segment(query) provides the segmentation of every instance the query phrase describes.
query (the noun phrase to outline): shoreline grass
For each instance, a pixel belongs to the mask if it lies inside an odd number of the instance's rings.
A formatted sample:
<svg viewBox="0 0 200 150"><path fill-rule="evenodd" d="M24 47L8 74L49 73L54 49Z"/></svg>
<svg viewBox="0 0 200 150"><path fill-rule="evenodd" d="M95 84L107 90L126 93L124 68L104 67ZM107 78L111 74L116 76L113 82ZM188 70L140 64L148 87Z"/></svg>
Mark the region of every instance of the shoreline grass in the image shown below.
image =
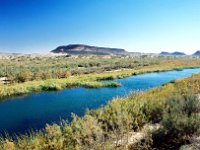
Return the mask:
<svg viewBox="0 0 200 150"><path fill-rule="evenodd" d="M13 96L19 96L36 92L49 91L59 91L64 89L67 88L83 87L86 88L115 88L120 86L122 85L116 82L111 82L105 83L94 81L78 81L59 79L51 79L49 80L43 81L37 82L39 81L35 81L17 84L11 85L13 86L7 85L0 89L0 100L4 100L6 98ZM10 92L7 92L8 91Z"/></svg>

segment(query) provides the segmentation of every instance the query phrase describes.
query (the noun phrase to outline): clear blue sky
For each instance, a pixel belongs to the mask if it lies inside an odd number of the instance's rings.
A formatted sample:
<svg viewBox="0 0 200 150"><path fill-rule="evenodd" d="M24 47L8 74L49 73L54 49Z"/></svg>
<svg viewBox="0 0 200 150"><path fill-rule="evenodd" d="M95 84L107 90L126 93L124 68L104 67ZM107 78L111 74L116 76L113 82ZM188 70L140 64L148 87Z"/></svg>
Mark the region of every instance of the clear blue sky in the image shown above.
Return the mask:
<svg viewBox="0 0 200 150"><path fill-rule="evenodd" d="M149 52L172 51L183 51L189 54L192 53L200 48L200 0L0 0L0 52L17 52L30 53L39 52L43 53L53 49L60 45L64 45L78 43L93 45L124 48L129 51Z"/></svg>

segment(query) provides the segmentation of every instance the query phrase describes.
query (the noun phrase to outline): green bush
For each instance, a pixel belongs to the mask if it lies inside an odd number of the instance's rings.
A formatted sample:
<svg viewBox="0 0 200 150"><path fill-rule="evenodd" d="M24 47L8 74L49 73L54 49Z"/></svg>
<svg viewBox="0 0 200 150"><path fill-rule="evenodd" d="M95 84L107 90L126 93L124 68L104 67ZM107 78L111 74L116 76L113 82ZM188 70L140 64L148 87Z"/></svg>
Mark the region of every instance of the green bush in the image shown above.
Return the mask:
<svg viewBox="0 0 200 150"><path fill-rule="evenodd" d="M199 116L200 110L200 102L198 98L191 92L187 92L189 93L185 96L183 96L179 94L177 94L167 99L165 108L162 122L161 122L167 132L167 134L175 138L183 138L189 135L191 135L200 131L200 114Z"/></svg>
<svg viewBox="0 0 200 150"><path fill-rule="evenodd" d="M24 69L26 70L21 71L18 76L19 83L20 82L30 81L32 79L33 75L33 73L28 69Z"/></svg>

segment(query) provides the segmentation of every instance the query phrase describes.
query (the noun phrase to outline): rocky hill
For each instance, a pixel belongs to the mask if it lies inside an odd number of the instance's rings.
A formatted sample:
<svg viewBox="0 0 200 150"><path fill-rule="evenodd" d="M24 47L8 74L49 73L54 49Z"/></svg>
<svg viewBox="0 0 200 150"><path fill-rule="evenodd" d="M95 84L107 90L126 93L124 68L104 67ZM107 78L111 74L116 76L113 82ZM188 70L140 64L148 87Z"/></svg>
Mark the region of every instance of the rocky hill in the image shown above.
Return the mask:
<svg viewBox="0 0 200 150"><path fill-rule="evenodd" d="M171 56L182 56L187 55L185 53L181 52L171 52L173 53L165 52L161 52L160 55Z"/></svg>
<svg viewBox="0 0 200 150"><path fill-rule="evenodd" d="M192 55L196 56L200 56L200 50L197 51Z"/></svg>
<svg viewBox="0 0 200 150"><path fill-rule="evenodd" d="M99 47L86 45L76 44L73 44L65 46L60 46L50 52L55 53L64 53L74 55L121 55L129 53L123 49L115 48Z"/></svg>

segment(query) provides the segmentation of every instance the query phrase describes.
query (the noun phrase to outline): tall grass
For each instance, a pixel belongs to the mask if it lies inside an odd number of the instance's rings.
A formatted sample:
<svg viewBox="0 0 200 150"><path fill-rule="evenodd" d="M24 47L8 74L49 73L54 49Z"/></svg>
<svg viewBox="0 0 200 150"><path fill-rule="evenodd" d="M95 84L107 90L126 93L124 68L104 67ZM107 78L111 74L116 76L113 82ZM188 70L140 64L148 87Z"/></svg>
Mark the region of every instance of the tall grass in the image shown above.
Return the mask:
<svg viewBox="0 0 200 150"><path fill-rule="evenodd" d="M69 80L71 79L49 79L51 80L39 81L33 81L17 84L0 86L0 99L6 98L7 97L20 95L27 94L35 92L48 91L54 91L61 90L65 88L79 87L92 88L99 88L106 87L113 88L121 86L119 83L115 82L108 82L104 83L95 81L86 81L75 79Z"/></svg>

